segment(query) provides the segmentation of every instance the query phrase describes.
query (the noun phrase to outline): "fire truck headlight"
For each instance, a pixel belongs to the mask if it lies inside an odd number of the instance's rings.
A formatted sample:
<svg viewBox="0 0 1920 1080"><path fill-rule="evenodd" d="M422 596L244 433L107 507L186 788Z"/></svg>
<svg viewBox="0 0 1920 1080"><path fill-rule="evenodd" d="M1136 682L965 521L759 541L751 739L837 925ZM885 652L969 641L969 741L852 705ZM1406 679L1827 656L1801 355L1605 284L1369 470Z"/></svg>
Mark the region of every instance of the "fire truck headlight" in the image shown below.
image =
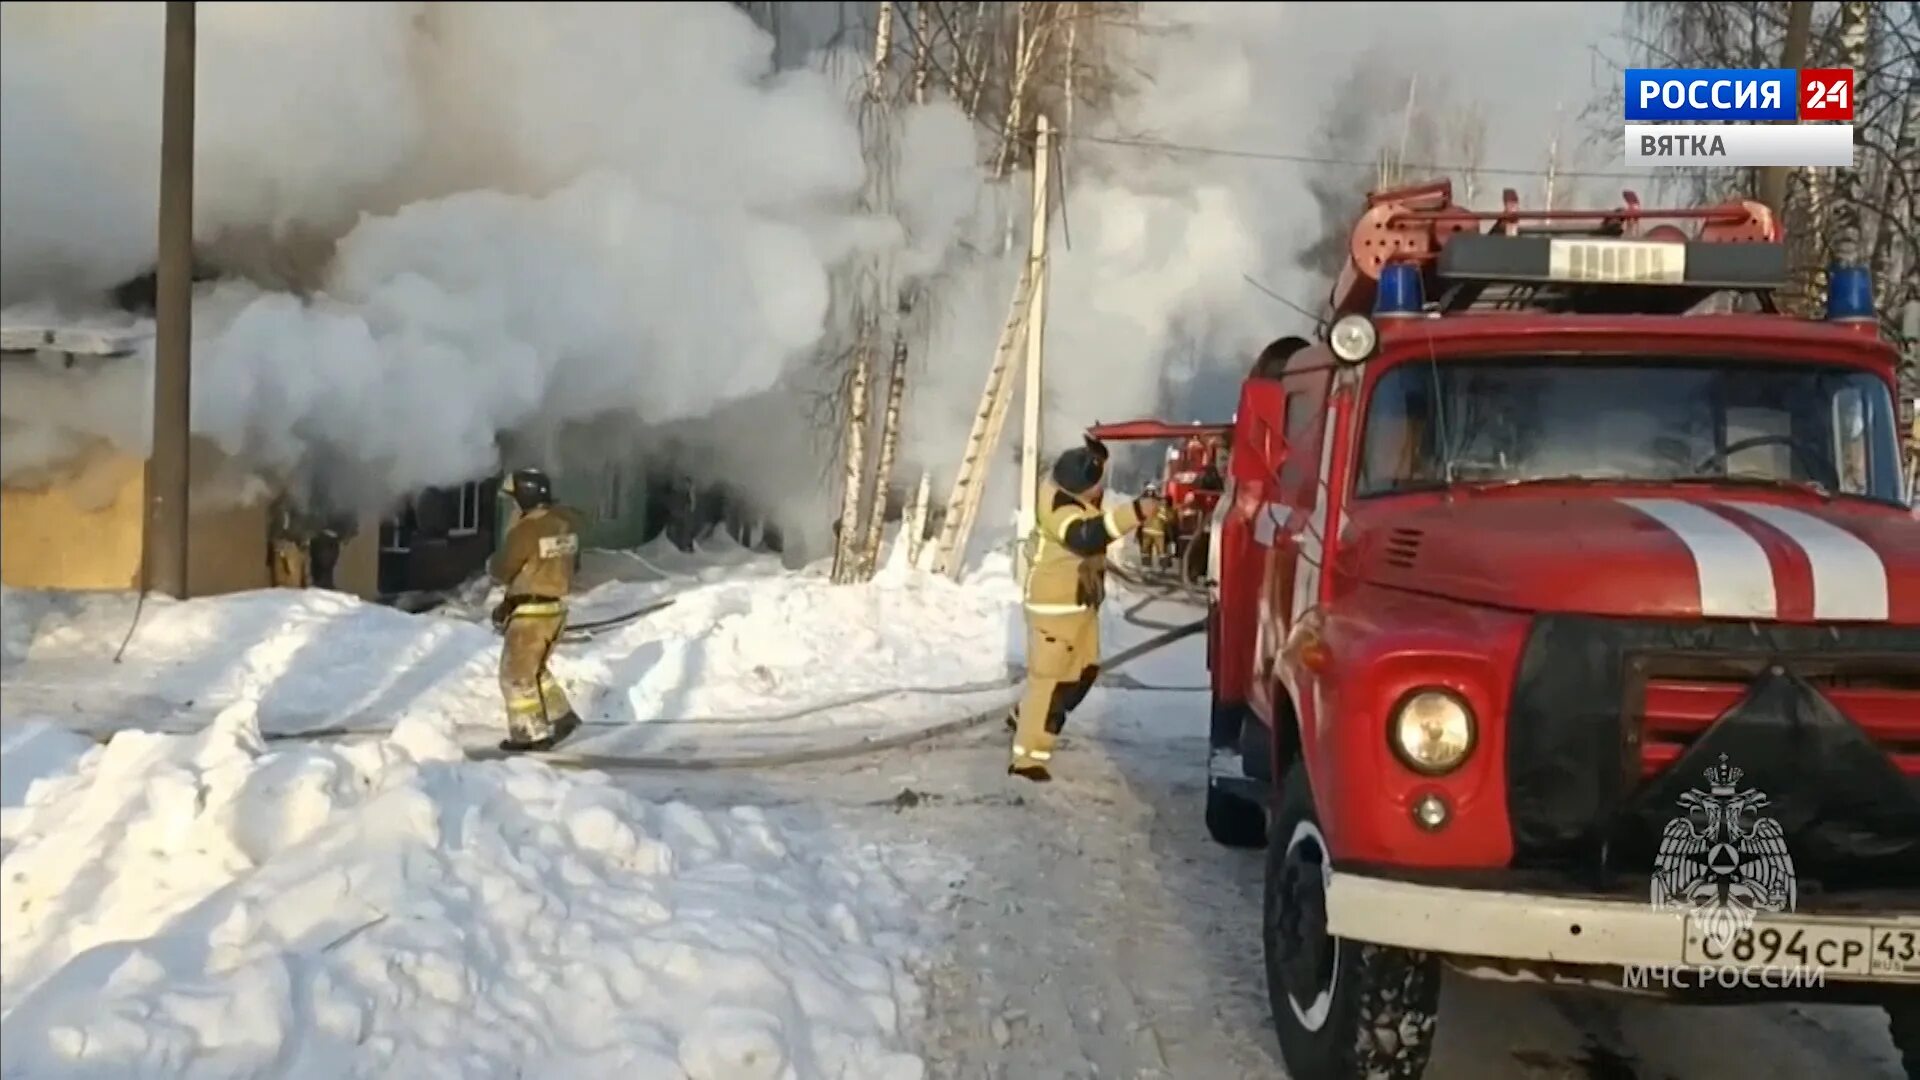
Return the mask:
<svg viewBox="0 0 1920 1080"><path fill-rule="evenodd" d="M1425 688L1406 695L1394 711L1390 723L1391 742L1398 757L1410 768L1424 775L1440 775L1458 768L1470 754L1476 742L1474 716L1465 701L1452 692L1436 688Z"/></svg>
<svg viewBox="0 0 1920 1080"><path fill-rule="evenodd" d="M1338 359L1347 363L1358 363L1371 356L1377 343L1377 332L1372 322L1363 315L1347 315L1334 323L1329 333L1328 343Z"/></svg>

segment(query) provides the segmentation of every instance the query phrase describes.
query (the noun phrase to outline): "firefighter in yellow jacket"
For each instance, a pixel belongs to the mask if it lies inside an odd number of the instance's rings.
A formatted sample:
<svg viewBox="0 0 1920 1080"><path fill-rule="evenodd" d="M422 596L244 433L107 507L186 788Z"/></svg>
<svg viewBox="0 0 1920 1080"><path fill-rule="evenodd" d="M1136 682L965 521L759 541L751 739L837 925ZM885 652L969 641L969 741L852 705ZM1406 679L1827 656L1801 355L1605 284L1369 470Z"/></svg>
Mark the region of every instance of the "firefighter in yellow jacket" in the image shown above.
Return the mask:
<svg viewBox="0 0 1920 1080"><path fill-rule="evenodd" d="M1152 513L1144 517L1139 526L1139 544L1143 568L1150 571L1163 569L1167 561L1167 540L1172 524L1172 516L1165 505L1161 502ZM1154 485L1148 485L1142 494L1157 501L1161 495Z"/></svg>
<svg viewBox="0 0 1920 1080"><path fill-rule="evenodd" d="M1099 671L1099 609L1105 594L1106 554L1110 545L1134 530L1142 519L1158 510L1159 500L1145 497L1102 510L1105 457L1090 444L1063 453L1039 494L1038 520L1029 543L1029 568L1023 596L1027 631L1027 688L1016 715L1008 773L1039 781L1048 780L1054 741L1069 714L1091 690Z"/></svg>
<svg viewBox="0 0 1920 1080"><path fill-rule="evenodd" d="M553 504L550 481L540 470L522 469L508 476L500 493L513 499L520 511L489 567L494 578L505 586L505 597L494 613L494 623L505 635L498 676L506 704L508 736L499 746L505 752L549 750L577 729L579 722L561 686L548 669L548 659L563 629L579 543L577 514Z"/></svg>

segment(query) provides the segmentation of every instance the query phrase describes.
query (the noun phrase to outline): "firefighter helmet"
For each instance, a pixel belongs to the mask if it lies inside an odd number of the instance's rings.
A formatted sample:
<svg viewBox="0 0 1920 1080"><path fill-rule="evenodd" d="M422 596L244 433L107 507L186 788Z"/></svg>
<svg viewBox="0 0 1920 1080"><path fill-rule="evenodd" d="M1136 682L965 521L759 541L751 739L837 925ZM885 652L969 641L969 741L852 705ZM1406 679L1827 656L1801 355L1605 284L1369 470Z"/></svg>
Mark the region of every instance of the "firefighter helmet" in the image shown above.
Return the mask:
<svg viewBox="0 0 1920 1080"><path fill-rule="evenodd" d="M523 468L510 473L502 483L501 493L511 497L522 512L550 505L552 501L551 482L545 473L536 468Z"/></svg>

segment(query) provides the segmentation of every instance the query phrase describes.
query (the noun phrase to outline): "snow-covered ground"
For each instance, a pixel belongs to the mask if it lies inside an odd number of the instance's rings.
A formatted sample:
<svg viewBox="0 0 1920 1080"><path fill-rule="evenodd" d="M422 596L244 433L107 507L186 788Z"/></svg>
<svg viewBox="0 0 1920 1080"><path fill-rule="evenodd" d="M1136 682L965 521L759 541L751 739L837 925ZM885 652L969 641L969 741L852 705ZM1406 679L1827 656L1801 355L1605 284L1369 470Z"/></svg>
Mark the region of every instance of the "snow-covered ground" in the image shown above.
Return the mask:
<svg viewBox="0 0 1920 1080"><path fill-rule="evenodd" d="M122 659L113 659L135 615L130 597L5 594L1 732L0 1069L8 1076L526 1076L911 1080L925 1073L903 1034L920 1000L913 967L928 925L898 876L946 880L955 858L775 824L754 805L699 810L536 761L470 762L465 750L498 738L497 637L458 606L417 616L331 593L271 591L179 602L147 600ZM982 707L955 687L984 686L1000 698L1019 643L1008 633L1012 591L890 570L869 586L839 589L733 548L688 557L661 550L591 557L576 622L618 614L671 595L672 608L559 652L556 665L604 742L626 729L689 731L642 741L691 755L785 726L781 738L848 738L843 727L926 723L933 700L950 710ZM263 738L335 726L371 734L321 741Z"/></svg>
<svg viewBox="0 0 1920 1080"><path fill-rule="evenodd" d="M787 830L754 806L702 810L677 802L645 802L596 773L565 773L535 761L476 764L430 719L409 718L390 737L350 745L264 744L250 706L234 705L194 736L122 732L105 745L40 723L6 728L0 944L0 1069L9 1077L251 1076L640 1077L739 1080L828 1077L917 1080L925 1066L903 1047L902 1030L921 1000L912 969L925 927L880 850Z"/></svg>
<svg viewBox="0 0 1920 1080"><path fill-rule="evenodd" d="M662 543L632 554L594 553L569 619L576 624L616 616L671 598L672 606L584 641L561 644L552 663L589 727L569 747L584 752L696 753L714 747L785 747L829 728L863 734L983 711L1009 699L1009 666L1022 658L1016 597L1004 560L991 560L964 584L890 565L869 585L838 589L820 571L784 572L776 559L722 545L689 557ZM80 728L196 729L233 703L254 706L263 732L278 734L338 728L379 732L416 716L471 731L471 744L498 738L503 723L496 671L500 640L484 622L485 600L417 615L330 592L269 590L184 602L150 598L136 617L130 596L8 593L1 599L6 722L41 718Z"/></svg>

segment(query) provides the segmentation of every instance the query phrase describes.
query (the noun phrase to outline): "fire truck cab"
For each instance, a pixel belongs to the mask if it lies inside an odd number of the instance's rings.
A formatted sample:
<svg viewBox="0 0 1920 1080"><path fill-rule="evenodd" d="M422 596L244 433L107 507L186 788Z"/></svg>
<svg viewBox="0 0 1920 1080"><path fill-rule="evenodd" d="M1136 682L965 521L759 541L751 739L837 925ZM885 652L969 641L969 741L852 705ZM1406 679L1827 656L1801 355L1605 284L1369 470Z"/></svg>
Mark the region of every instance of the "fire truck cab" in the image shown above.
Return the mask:
<svg viewBox="0 0 1920 1080"><path fill-rule="evenodd" d="M1246 381L1231 433L1228 485L1211 528L1209 831L1225 844L1267 847L1263 940L1271 1004L1289 1074L1306 1078L1420 1075L1430 1054L1443 965L1476 977L1575 984L1703 1002L1819 999L1885 1007L1911 1072L1920 1061L1920 524L1904 501L1893 348L1879 331L1864 270L1833 266L1822 319L1778 313L1787 257L1770 211L1751 201L1691 210L1558 211L1466 212L1439 183L1369 196L1321 339Z"/></svg>

